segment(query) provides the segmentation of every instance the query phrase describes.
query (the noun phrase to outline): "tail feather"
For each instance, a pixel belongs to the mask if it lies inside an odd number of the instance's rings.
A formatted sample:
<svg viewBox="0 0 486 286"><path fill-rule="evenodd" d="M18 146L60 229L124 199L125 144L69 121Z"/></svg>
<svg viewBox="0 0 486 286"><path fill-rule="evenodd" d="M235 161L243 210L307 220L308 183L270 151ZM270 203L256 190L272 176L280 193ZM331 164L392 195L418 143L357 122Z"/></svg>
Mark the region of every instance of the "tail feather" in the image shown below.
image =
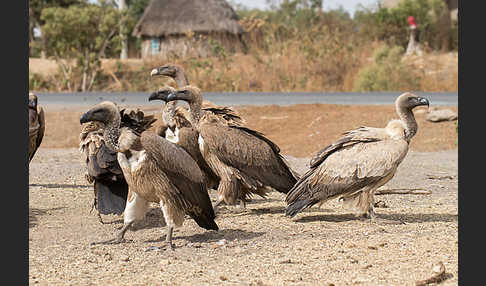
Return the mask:
<svg viewBox="0 0 486 286"><path fill-rule="evenodd" d="M206 215L197 215L194 213L189 213L189 214L195 221L199 226L205 229L210 230L219 230L219 228L214 219Z"/></svg>
<svg viewBox="0 0 486 286"><path fill-rule="evenodd" d="M305 209L315 204L311 199L305 199L303 200L295 201L287 206L286 211L286 216L288 216L293 217L304 209Z"/></svg>

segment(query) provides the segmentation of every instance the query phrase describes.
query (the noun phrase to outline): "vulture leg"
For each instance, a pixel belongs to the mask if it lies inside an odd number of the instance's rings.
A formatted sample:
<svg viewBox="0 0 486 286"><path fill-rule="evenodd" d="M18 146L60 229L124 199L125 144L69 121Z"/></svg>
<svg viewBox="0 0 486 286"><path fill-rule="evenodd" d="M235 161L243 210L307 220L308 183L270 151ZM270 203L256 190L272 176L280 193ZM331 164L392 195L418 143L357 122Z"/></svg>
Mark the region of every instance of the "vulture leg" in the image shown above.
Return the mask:
<svg viewBox="0 0 486 286"><path fill-rule="evenodd" d="M133 223L135 221L130 221L132 222L126 223L124 225L120 231L116 236L115 238L109 240L97 242L92 242L91 245L100 244L117 244L125 242L124 236L126 232Z"/></svg>
<svg viewBox="0 0 486 286"><path fill-rule="evenodd" d="M221 196L219 196L217 200L213 205L213 209L215 213L217 212L217 208L224 200L225 199Z"/></svg>
<svg viewBox="0 0 486 286"><path fill-rule="evenodd" d="M174 251L174 246L172 242L173 226L168 226L168 229L166 237L166 242L169 246L172 251Z"/></svg>

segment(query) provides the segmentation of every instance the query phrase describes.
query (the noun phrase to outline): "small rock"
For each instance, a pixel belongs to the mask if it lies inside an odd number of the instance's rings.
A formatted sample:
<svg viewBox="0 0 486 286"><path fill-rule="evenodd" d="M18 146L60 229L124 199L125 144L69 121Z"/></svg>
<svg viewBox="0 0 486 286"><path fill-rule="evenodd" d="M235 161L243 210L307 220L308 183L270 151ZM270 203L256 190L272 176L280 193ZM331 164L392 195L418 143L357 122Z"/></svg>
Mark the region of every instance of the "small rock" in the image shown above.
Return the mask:
<svg viewBox="0 0 486 286"><path fill-rule="evenodd" d="M164 265L170 265L171 264L169 259L161 259L159 263L159 264Z"/></svg>
<svg viewBox="0 0 486 286"><path fill-rule="evenodd" d="M368 246L368 249L375 250L377 250L377 247L375 246Z"/></svg>
<svg viewBox="0 0 486 286"><path fill-rule="evenodd" d="M120 261L127 262L131 259L127 256L125 255L124 255L120 257Z"/></svg>
<svg viewBox="0 0 486 286"><path fill-rule="evenodd" d="M221 275L219 278L221 281L226 281L229 279L226 277Z"/></svg>
<svg viewBox="0 0 486 286"><path fill-rule="evenodd" d="M428 112L426 116L426 120L432 122L451 121L457 120L458 116L455 112L449 109L439 109L437 110L432 110Z"/></svg>

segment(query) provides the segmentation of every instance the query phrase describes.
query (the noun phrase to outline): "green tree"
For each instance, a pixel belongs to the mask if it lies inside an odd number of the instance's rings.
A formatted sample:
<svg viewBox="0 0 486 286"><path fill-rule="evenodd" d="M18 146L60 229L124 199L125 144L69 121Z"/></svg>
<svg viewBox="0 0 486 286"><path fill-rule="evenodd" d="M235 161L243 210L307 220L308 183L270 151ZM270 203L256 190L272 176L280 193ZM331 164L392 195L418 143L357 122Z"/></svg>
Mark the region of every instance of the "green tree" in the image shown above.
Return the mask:
<svg viewBox="0 0 486 286"><path fill-rule="evenodd" d="M81 6L71 6L67 8L53 7L43 9L41 17L45 24L41 27L46 38L48 51L52 54L59 66L65 85L69 91L89 91L97 77L101 66L101 57L107 47L119 45L119 24L121 17L121 13L111 5L103 1L98 5L92 4Z"/></svg>
<svg viewBox="0 0 486 286"><path fill-rule="evenodd" d="M45 56L46 45L46 41L41 28L45 23L41 16L43 9L51 7L61 7L66 8L73 5L82 5L88 2L85 0L29 0L29 43L32 44L34 43L34 29L37 28L40 30L41 38L41 48L43 52L43 56Z"/></svg>

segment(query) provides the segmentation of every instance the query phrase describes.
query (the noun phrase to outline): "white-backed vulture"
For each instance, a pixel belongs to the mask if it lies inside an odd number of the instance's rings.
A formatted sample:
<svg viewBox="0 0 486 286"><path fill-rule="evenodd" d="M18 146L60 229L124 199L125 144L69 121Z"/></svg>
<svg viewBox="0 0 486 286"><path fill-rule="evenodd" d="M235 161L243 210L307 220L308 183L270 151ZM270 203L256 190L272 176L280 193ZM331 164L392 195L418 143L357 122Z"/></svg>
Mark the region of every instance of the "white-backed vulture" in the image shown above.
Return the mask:
<svg viewBox="0 0 486 286"><path fill-rule="evenodd" d="M204 179L207 189L217 189L220 179L209 166L203 157L199 149L198 138L198 133L196 129L187 118L191 118L189 112L181 106L177 106L174 113L172 114L171 119L175 127L174 131L171 135L167 135L165 138L170 141L177 144L189 153L196 162L203 173ZM161 100L167 103L167 98L170 92L175 92L176 90L169 85L158 91L151 94L148 101L155 100ZM165 105L173 103L174 102L169 102Z"/></svg>
<svg viewBox="0 0 486 286"><path fill-rule="evenodd" d="M80 142L79 145L80 151L84 154L87 167L87 172L86 177L89 183L93 183L94 197L93 206L98 212L99 222L104 223L100 214L122 214L125 208L128 192L128 185L123 175L122 170L117 161L117 153L109 148L105 143L104 134L104 124L95 120L82 125L82 129L79 138ZM120 113L122 127L130 128L139 133L150 128L156 120L153 115L145 116L143 112L138 110L125 113L125 110L121 110Z"/></svg>
<svg viewBox="0 0 486 286"><path fill-rule="evenodd" d="M177 92L169 94L168 101L177 100L184 100L189 103L191 124L196 127L199 134L198 138L199 146L202 155L210 167L221 179L218 189L218 198L214 207L223 201L227 204L234 205L239 200L244 207L246 199L255 194L265 197L267 192L273 189L285 194L290 190L297 180L297 176L289 167L280 153L279 147L259 132L242 126L225 123L220 117L201 109L202 99L201 91L196 86L187 86L177 90Z"/></svg>
<svg viewBox="0 0 486 286"><path fill-rule="evenodd" d="M177 88L181 88L190 84L182 66L175 64L167 64L157 68L153 69L150 76L166 76L172 78L177 85ZM219 106L207 101L203 100L202 105L203 110L212 112L216 115L220 117L229 124L238 125L243 125L244 121L233 108L225 106ZM173 126L175 123L174 118L178 116L176 111L177 101L170 101L172 102L167 102L163 109L162 114L163 119L169 126ZM186 120L190 120L187 116ZM184 115L182 112L180 115Z"/></svg>
<svg viewBox="0 0 486 286"><path fill-rule="evenodd" d="M218 189L220 179L209 166L204 159L201 154L197 140L199 135L195 127L192 126L189 119L190 115L186 107L181 106L177 106L177 101L167 102L168 93L174 89L170 86L166 86L157 92L152 93L149 98L149 101L156 100L164 100L166 103L162 109L162 117L163 125L158 128L158 134L170 141L176 143L185 149L196 161L204 175L206 184L208 189ZM245 121L232 108L224 106L217 106L207 101L203 103L203 110L213 113L228 124L243 125ZM151 76L166 76L172 78L176 83L178 87L187 86L189 82L182 66L174 64L167 64L158 68L152 70Z"/></svg>
<svg viewBox="0 0 486 286"><path fill-rule="evenodd" d="M114 239L98 243L118 243L123 242L125 233L135 220L143 219L148 209L148 202L154 202L159 203L168 227L166 241L171 249L173 249L172 234L174 227L182 226L185 214L193 218L200 227L207 229L218 230L212 205L204 183L202 174L197 164L184 149L148 130L140 133L126 127L120 127L121 120L119 110L113 102L106 101L96 105L80 117L80 124L97 120L105 125L103 136L108 147L117 152L117 159L129 187L129 192L126 207L124 213L124 225L118 234Z"/></svg>
<svg viewBox="0 0 486 286"><path fill-rule="evenodd" d="M45 118L43 108L40 106L38 106L38 98L32 91L29 95L28 105L29 115L29 164L40 145L42 141L44 135L45 129Z"/></svg>
<svg viewBox="0 0 486 286"><path fill-rule="evenodd" d="M321 204L330 199L339 197L354 208L357 216L375 218L373 206L374 193L376 189L388 182L394 175L399 165L407 154L410 140L416 134L418 127L412 109L418 106L429 105L429 101L425 98L407 92L399 96L395 102L396 111L400 119L391 120L385 128L363 127L343 133L343 137L316 153L310 161L310 170L303 175L287 195L286 200L287 204L286 215L292 217L301 211L316 204Z"/></svg>

